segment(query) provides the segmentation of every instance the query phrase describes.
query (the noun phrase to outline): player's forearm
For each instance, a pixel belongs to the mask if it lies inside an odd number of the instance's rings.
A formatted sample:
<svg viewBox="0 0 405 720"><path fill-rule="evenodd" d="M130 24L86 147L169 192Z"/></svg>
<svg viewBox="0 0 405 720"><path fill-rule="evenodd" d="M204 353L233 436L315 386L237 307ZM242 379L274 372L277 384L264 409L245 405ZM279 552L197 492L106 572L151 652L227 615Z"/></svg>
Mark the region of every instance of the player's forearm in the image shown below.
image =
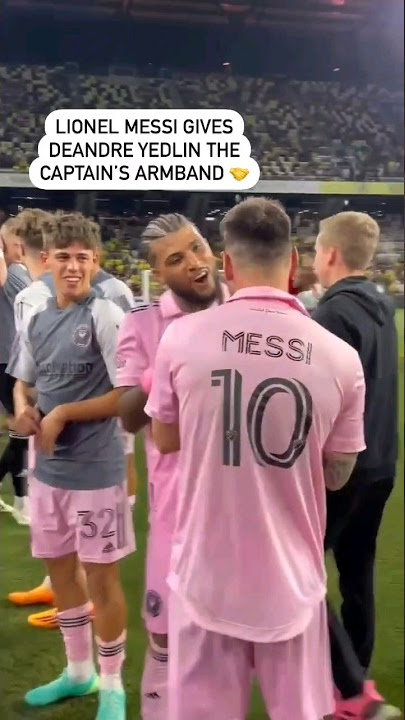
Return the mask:
<svg viewBox="0 0 405 720"><path fill-rule="evenodd" d="M344 487L350 478L356 463L357 457L357 453L343 454L345 453L331 453L324 456L323 466L324 470L325 484L328 490L333 491L337 491Z"/></svg>
<svg viewBox="0 0 405 720"><path fill-rule="evenodd" d="M132 388L123 388L118 403L118 414L126 431L135 434L145 427L150 422L150 418L145 414L144 410L147 400L147 396L139 386Z"/></svg>
<svg viewBox="0 0 405 720"><path fill-rule="evenodd" d="M152 437L154 442L160 453L164 454L168 454L180 451L180 435L178 423L170 424L161 423L158 419L152 419Z"/></svg>
<svg viewBox="0 0 405 720"><path fill-rule="evenodd" d="M34 385L34 387L29 387L27 388L28 396L28 402L31 406L35 406L37 401L38 393L37 389Z"/></svg>
<svg viewBox="0 0 405 720"><path fill-rule="evenodd" d="M69 403L59 406L58 412L65 423L72 422L87 422L98 421L118 416L118 403L121 392L119 389L115 389L101 396L82 401Z"/></svg>
<svg viewBox="0 0 405 720"><path fill-rule="evenodd" d="M33 388L28 385L24 382L20 380L17 380L14 386L13 393L14 408L14 412L15 418L22 414L27 406L28 405L32 406L32 395L31 395Z"/></svg>

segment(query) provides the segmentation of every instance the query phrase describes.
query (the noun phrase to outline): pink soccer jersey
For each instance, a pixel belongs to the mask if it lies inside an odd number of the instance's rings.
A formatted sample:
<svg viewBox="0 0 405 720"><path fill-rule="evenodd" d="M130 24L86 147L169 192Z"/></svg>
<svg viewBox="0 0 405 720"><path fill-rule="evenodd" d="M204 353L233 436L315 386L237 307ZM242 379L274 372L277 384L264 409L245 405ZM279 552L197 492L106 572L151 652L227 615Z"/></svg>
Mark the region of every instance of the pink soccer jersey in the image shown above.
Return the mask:
<svg viewBox="0 0 405 720"><path fill-rule="evenodd" d="M116 387L131 387L140 386L143 374L146 369L154 367L157 350L161 338L165 330L174 319L181 317L183 313L175 302L171 291L165 291L159 300L149 305L145 305L132 309L124 318L119 331L116 358ZM157 520L172 526L175 515L175 478L178 457L177 453L166 456L161 455L151 440L150 428L145 429L145 445L148 470L150 511L156 514Z"/></svg>
<svg viewBox="0 0 405 720"><path fill-rule="evenodd" d="M176 303L172 293L169 289L161 295L158 301L132 309L125 317L119 330L116 358L116 387L141 386L142 377L146 369L154 369L157 350L162 335L171 322L184 314ZM178 454L174 453L168 456L161 455L152 441L149 427L145 431L149 489L150 510L154 515L156 520L166 526L169 532L172 530L175 514L176 492L176 474ZM228 297L227 288L223 287L224 297Z"/></svg>
<svg viewBox="0 0 405 720"><path fill-rule="evenodd" d="M280 291L259 287L237 292L226 304L177 321L167 329L158 350L151 393L144 411L164 424L179 422L181 443L177 482L178 500L169 585L184 601L197 624L211 631L256 642L273 642L290 639L303 632L311 619L313 609L324 597L327 589L323 546L326 523L326 496L322 463L324 450L353 453L363 450L364 377L359 357L351 347L312 321L298 300Z"/></svg>

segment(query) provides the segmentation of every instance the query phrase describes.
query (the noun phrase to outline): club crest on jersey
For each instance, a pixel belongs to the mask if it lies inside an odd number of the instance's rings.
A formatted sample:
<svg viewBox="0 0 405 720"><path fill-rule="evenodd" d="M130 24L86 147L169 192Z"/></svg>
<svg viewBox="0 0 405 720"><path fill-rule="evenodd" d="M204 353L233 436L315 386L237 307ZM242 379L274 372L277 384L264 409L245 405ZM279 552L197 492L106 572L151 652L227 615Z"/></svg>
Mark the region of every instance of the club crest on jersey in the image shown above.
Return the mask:
<svg viewBox="0 0 405 720"><path fill-rule="evenodd" d="M73 331L73 342L76 346L81 347L86 347L90 344L91 340L91 330L89 326L85 325L80 325Z"/></svg>
<svg viewBox="0 0 405 720"><path fill-rule="evenodd" d="M154 591L148 591L146 597L146 609L147 613L153 617L158 617L162 610L162 600L159 594Z"/></svg>

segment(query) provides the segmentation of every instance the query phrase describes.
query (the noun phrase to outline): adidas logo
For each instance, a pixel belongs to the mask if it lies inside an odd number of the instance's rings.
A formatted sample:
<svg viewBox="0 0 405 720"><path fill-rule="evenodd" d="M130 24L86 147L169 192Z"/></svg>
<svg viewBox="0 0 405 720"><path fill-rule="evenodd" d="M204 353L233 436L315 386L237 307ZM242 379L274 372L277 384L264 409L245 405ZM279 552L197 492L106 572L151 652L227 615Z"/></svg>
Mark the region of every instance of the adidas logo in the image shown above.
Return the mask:
<svg viewBox="0 0 405 720"><path fill-rule="evenodd" d="M160 699L160 695L159 694L155 692L150 692L152 693L147 693L145 697L149 699Z"/></svg>
<svg viewBox="0 0 405 720"><path fill-rule="evenodd" d="M104 548L102 552L105 553L109 553L114 551L115 549L114 545L110 542Z"/></svg>

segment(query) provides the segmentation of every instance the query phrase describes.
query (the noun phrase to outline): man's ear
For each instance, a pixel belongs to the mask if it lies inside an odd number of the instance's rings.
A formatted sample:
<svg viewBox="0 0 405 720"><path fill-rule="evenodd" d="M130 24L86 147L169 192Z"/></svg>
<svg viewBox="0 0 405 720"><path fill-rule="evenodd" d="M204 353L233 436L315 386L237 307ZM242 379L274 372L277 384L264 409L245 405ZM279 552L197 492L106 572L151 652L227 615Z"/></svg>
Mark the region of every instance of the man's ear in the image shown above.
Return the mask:
<svg viewBox="0 0 405 720"><path fill-rule="evenodd" d="M222 258L224 275L226 282L232 282L234 279L234 269L231 257L226 251L222 251Z"/></svg>
<svg viewBox="0 0 405 720"><path fill-rule="evenodd" d="M41 251L40 256L41 262L45 268L46 270L48 266L48 253L45 251Z"/></svg>
<svg viewBox="0 0 405 720"><path fill-rule="evenodd" d="M333 266L340 260L339 253L337 249L333 247L331 247L330 249L329 247L327 261L328 266Z"/></svg>

